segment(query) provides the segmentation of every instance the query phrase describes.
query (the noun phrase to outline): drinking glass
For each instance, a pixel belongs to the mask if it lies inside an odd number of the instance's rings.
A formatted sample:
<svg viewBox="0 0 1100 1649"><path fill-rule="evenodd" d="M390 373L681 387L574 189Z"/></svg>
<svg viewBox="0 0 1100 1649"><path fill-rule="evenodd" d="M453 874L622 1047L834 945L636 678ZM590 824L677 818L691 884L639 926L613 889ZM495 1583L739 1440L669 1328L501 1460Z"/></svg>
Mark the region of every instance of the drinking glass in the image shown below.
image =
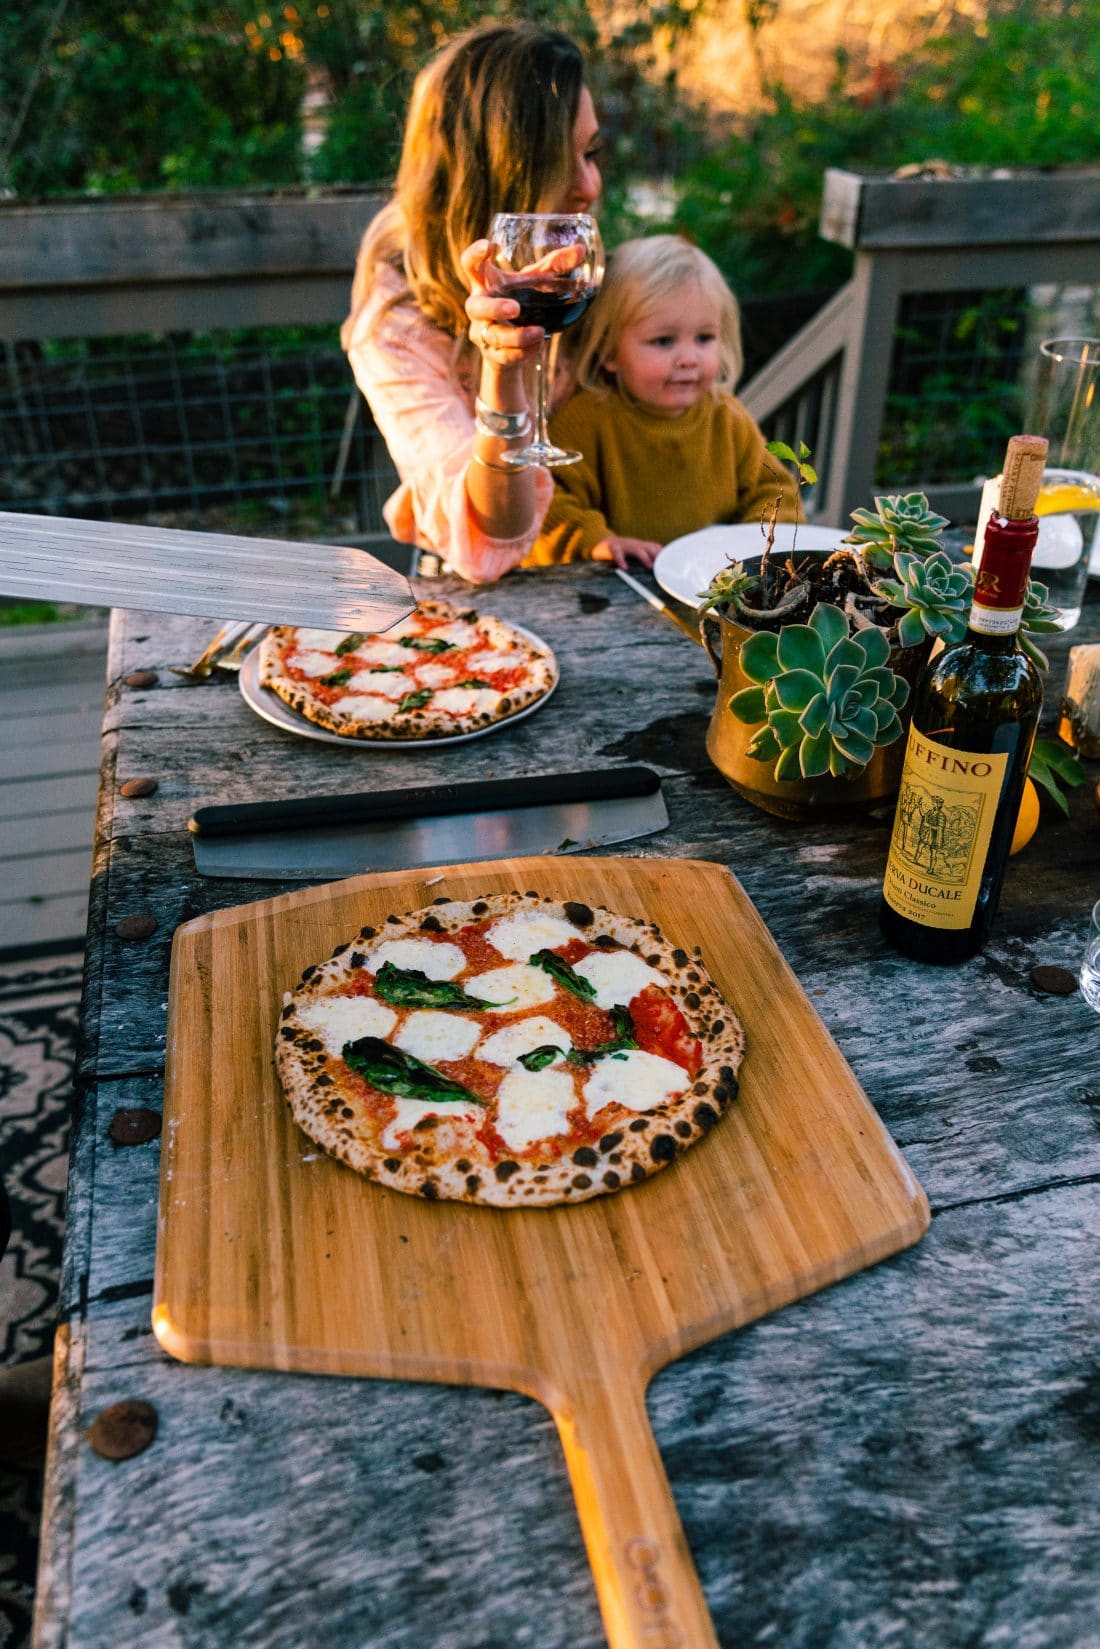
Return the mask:
<svg viewBox="0 0 1100 1649"><path fill-rule="evenodd" d="M1100 899L1092 909L1089 938L1080 970L1080 986L1082 994L1092 1008L1100 1013Z"/></svg>
<svg viewBox="0 0 1100 1649"><path fill-rule="evenodd" d="M1092 555L1100 550L1100 338L1068 337L1042 341L1035 397L1026 427L1048 437L1050 448L1044 482L1035 508L1040 520L1039 538L1033 558L1034 576L1048 586L1051 604L1059 611L1065 630L1078 623Z"/></svg>
<svg viewBox="0 0 1100 1649"><path fill-rule="evenodd" d="M547 426L550 337L580 319L599 289L604 269L603 247L595 220L587 214L498 213L493 219L489 234L495 249L486 273L486 287L496 296L507 296L519 304L518 326L542 326L545 334L536 364L537 420L534 442L518 451L501 453L499 461L516 467L546 466L559 467L580 461L582 454L561 449L550 443Z"/></svg>

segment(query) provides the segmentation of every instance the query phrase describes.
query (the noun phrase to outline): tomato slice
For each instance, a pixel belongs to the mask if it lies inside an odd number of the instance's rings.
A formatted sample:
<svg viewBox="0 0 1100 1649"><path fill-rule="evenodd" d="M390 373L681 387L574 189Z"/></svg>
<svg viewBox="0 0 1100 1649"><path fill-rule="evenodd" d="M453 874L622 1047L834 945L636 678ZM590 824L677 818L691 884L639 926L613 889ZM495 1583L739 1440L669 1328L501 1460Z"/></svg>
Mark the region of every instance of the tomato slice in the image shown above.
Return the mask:
<svg viewBox="0 0 1100 1649"><path fill-rule="evenodd" d="M647 985L629 1004L637 1042L644 1051L662 1056L678 1064L694 1076L702 1064L702 1043L693 1033L679 1006L656 985Z"/></svg>

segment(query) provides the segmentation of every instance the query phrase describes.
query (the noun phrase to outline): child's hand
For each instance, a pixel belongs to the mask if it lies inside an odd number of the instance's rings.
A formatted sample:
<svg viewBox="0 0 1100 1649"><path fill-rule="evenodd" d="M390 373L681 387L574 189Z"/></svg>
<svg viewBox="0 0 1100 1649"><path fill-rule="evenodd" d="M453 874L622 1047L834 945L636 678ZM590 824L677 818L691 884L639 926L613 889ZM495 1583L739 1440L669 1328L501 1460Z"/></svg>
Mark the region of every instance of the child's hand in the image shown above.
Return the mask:
<svg viewBox="0 0 1100 1649"><path fill-rule="evenodd" d="M636 538L610 535L593 548L592 560L611 561L617 566L625 570L628 561L632 560L649 570L662 546L655 542L641 540Z"/></svg>

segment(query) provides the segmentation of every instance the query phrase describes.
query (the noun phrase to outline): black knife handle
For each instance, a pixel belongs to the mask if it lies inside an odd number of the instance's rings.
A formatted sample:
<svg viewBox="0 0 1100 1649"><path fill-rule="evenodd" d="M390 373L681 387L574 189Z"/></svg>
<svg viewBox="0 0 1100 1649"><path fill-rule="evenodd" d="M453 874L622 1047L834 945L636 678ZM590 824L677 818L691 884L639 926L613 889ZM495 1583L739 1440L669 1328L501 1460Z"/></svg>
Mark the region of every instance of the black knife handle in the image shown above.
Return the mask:
<svg viewBox="0 0 1100 1649"><path fill-rule="evenodd" d="M334 826L354 822L380 822L584 801L607 800L652 795L660 791L660 776L649 767L633 766L604 770L447 784L392 791L311 796L241 804L213 805L198 808L187 825L191 833L211 837L295 829L305 826Z"/></svg>

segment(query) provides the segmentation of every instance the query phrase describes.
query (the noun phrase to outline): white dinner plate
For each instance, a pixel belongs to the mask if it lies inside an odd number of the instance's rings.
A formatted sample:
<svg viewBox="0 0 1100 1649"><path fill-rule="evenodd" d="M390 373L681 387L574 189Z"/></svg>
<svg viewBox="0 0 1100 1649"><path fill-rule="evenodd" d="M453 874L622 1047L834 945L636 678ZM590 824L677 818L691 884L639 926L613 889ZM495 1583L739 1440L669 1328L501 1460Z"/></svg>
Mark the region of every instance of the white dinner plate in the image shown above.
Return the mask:
<svg viewBox="0 0 1100 1649"><path fill-rule="evenodd" d="M492 733L507 727L540 709L556 689L560 674L555 655L543 640L519 624L508 621L511 628L537 648L550 662L554 677L549 690L531 704L507 718L467 732L441 737L414 739L366 740L333 733L314 724L260 684L259 643L250 651L239 673L240 692L245 701L254 712L273 725L302 737L347 748L390 753L409 750L413 751L466 742Z"/></svg>
<svg viewBox="0 0 1100 1649"><path fill-rule="evenodd" d="M732 561L747 560L762 553L765 541L758 523L713 526L691 533L671 542L660 551L653 566L656 581L666 593L694 608L700 605L701 597L714 575ZM797 548L810 550L835 548L847 536L843 530L799 524L797 528ZM778 523L773 553L790 551L796 528L789 523Z"/></svg>

